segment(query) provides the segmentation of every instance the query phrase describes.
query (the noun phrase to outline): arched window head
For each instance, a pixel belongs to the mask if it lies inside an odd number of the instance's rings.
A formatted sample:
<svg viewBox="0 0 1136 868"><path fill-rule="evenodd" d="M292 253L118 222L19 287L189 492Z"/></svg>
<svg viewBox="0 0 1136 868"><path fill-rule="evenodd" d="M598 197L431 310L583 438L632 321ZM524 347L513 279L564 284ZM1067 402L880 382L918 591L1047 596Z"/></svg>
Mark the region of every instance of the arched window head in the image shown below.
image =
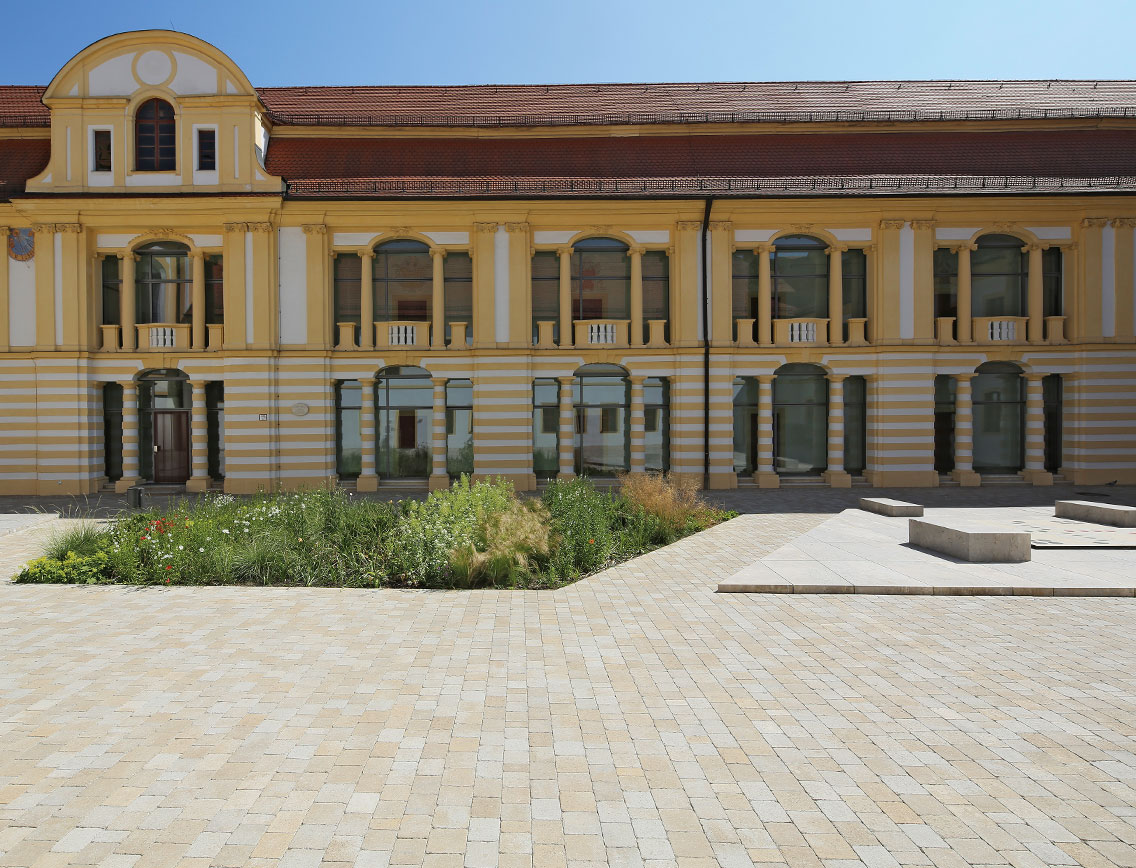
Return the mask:
<svg viewBox="0 0 1136 868"><path fill-rule="evenodd" d="M135 171L174 171L176 167L176 129L173 107L167 102L159 98L152 98L139 105L135 117Z"/></svg>

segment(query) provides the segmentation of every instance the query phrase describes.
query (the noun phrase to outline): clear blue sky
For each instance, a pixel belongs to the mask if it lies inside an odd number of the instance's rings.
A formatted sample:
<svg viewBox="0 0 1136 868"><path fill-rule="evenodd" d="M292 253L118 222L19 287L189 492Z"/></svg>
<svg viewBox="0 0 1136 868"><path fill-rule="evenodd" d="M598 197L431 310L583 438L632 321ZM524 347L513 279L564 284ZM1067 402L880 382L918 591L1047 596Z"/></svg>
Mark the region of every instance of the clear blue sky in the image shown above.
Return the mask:
<svg viewBox="0 0 1136 868"><path fill-rule="evenodd" d="M105 0L3 0L4 47L0 53L0 84L45 84L78 49L116 31L168 27L193 33L227 52L256 85L512 83L917 78L1136 78L1136 0L1035 0L1031 2L951 0L947 2L878 0L747 2L743 0L562 0L439 0L418 2L311 0L144 2ZM49 22L59 39L47 44L33 36Z"/></svg>

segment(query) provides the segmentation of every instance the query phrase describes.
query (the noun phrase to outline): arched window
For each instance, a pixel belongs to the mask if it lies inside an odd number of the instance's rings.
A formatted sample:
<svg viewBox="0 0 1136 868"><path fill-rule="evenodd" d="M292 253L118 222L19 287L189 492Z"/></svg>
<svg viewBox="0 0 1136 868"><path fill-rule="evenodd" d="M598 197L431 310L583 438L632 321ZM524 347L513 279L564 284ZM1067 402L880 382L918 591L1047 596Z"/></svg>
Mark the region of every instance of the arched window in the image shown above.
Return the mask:
<svg viewBox="0 0 1136 868"><path fill-rule="evenodd" d="M611 476L630 470L629 381L625 370L618 365L604 364L584 365L577 370L573 387L573 402L575 410L575 470L578 475Z"/></svg>
<svg viewBox="0 0 1136 868"><path fill-rule="evenodd" d="M413 240L393 240L376 247L372 273L375 322L403 321L430 321L432 313L432 263L428 244Z"/></svg>
<svg viewBox="0 0 1136 868"><path fill-rule="evenodd" d="M782 475L813 475L822 473L827 467L827 431L828 385L823 368L810 364L787 364L777 370L773 385L774 439L775 470Z"/></svg>
<svg viewBox="0 0 1136 868"><path fill-rule="evenodd" d="M825 242L812 236L792 235L775 240L771 266L773 319L823 318L828 316L828 283L829 261Z"/></svg>
<svg viewBox="0 0 1136 868"><path fill-rule="evenodd" d="M134 252L139 255L136 270L136 322L141 324L152 323L190 323L192 319L192 280L188 246L176 242L162 241L141 246Z"/></svg>
<svg viewBox="0 0 1136 868"><path fill-rule="evenodd" d="M176 171L176 127L173 107L167 102L159 98L153 98L144 102L138 107L135 117L135 171Z"/></svg>
<svg viewBox="0 0 1136 868"><path fill-rule="evenodd" d="M572 282L572 320L630 319L630 262L627 245L617 239L605 238L588 238L577 242L573 247L571 274Z"/></svg>
<svg viewBox="0 0 1136 868"><path fill-rule="evenodd" d="M1002 234L993 234L980 237L977 242L977 248L971 255L972 291L972 315L978 317L1025 316L1028 287L1028 255L1022 251L1024 243L1020 238Z"/></svg>
<svg viewBox="0 0 1136 868"><path fill-rule="evenodd" d="M429 373L422 368L407 366L393 366L380 370L375 384L376 394L378 445L376 469L381 478L411 478L426 477L430 473L433 407L433 386Z"/></svg>
<svg viewBox="0 0 1136 868"><path fill-rule="evenodd" d="M1006 362L990 362L979 366L972 382L973 426L973 469L980 473L1015 473L1023 469L1025 396L1024 383L1019 366Z"/></svg>

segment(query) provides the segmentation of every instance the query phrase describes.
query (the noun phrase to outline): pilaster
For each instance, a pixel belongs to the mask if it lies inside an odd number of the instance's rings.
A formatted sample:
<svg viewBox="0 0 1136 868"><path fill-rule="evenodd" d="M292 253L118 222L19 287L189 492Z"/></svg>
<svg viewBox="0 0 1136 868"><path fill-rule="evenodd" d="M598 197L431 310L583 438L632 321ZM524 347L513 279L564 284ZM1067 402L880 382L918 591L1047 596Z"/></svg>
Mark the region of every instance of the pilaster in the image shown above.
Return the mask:
<svg viewBox="0 0 1136 868"><path fill-rule="evenodd" d="M955 374L956 386L955 417L955 468L951 476L964 487L980 486L981 476L973 470L973 412L971 380L977 375L973 373Z"/></svg>
<svg viewBox="0 0 1136 868"><path fill-rule="evenodd" d="M189 384L191 395L190 439L191 449L191 476L186 483L186 492L203 492L208 489L210 481L208 474L208 431L205 392L206 382L192 379Z"/></svg>
<svg viewBox="0 0 1136 868"><path fill-rule="evenodd" d="M559 464L558 479L569 479L575 476L574 466L575 446L575 423L573 407L573 388L576 377L570 376L556 378L559 384Z"/></svg>
<svg viewBox="0 0 1136 868"><path fill-rule="evenodd" d="M431 459L432 459L431 473L428 484L431 491L448 488L450 484L447 468L446 413L446 378L436 377L432 379L433 389L433 414Z"/></svg>
<svg viewBox="0 0 1136 868"><path fill-rule="evenodd" d="M709 225L710 235L710 281L712 329L711 333L713 344L720 346L728 346L733 343L732 302L732 261L734 226L731 221L711 221Z"/></svg>
<svg viewBox="0 0 1136 868"><path fill-rule="evenodd" d="M779 488L780 480L774 468L773 441L773 387L774 375L761 375L757 377L759 386L758 401L757 459L758 465L754 478L760 488Z"/></svg>
<svg viewBox="0 0 1136 868"><path fill-rule="evenodd" d="M473 257L473 344L474 348L495 346L495 235L497 228L497 222L475 222L474 226Z"/></svg>
<svg viewBox="0 0 1136 868"><path fill-rule="evenodd" d="M1053 484L1052 474L1044 470L1044 414L1043 381L1045 373L1030 371L1025 374L1027 391L1026 396L1025 437L1025 467L1022 473L1024 479L1036 486L1047 486Z"/></svg>
<svg viewBox="0 0 1136 868"><path fill-rule="evenodd" d="M115 483L115 491L120 494L140 482L139 471L139 430L138 407L138 383L132 379L119 382L123 389L122 424L122 477Z"/></svg>
<svg viewBox="0 0 1136 868"><path fill-rule="evenodd" d="M843 390L846 374L831 374L826 377L828 382L827 457L827 466L824 477L832 488L851 488L851 476L844 470L844 407Z"/></svg>
<svg viewBox="0 0 1136 868"><path fill-rule="evenodd" d="M376 426L377 416L375 378L363 378L359 380L361 387L360 432L361 452L360 474L355 485L360 493L377 491L379 480L376 470Z"/></svg>
<svg viewBox="0 0 1136 868"><path fill-rule="evenodd" d="M532 342L531 241L530 225L526 222L510 222L505 224L509 242L509 254L508 263L510 294L509 313L509 345L518 348L531 348Z"/></svg>

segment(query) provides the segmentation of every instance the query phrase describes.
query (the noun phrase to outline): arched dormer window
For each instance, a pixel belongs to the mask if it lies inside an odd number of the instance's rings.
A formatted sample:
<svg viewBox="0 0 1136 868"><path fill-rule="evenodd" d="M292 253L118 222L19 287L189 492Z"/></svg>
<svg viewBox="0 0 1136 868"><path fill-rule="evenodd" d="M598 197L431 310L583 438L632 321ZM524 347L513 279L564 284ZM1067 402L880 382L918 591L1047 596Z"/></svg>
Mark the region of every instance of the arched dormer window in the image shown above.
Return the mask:
<svg viewBox="0 0 1136 868"><path fill-rule="evenodd" d="M135 171L174 171L176 167L176 128L173 107L167 102L159 98L152 98L142 103L138 108L135 117Z"/></svg>

